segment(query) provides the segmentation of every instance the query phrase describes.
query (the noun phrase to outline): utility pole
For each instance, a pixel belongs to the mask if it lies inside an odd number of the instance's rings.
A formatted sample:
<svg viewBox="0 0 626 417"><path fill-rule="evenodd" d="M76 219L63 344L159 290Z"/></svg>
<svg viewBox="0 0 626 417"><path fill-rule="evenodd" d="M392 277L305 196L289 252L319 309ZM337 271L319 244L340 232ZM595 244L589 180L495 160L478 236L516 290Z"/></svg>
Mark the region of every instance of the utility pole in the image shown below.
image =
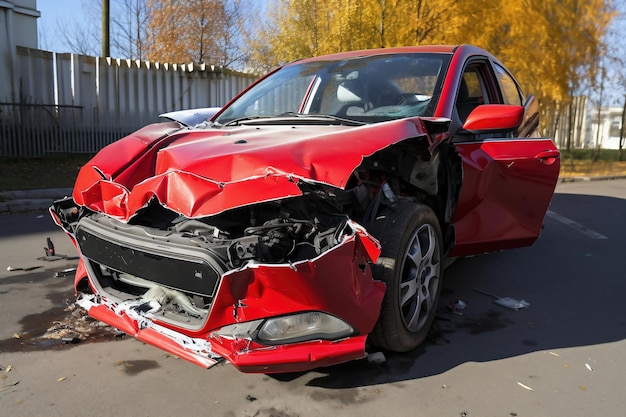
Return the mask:
<svg viewBox="0 0 626 417"><path fill-rule="evenodd" d="M109 7L110 3L110 0L102 0L102 57L110 57L110 11Z"/></svg>

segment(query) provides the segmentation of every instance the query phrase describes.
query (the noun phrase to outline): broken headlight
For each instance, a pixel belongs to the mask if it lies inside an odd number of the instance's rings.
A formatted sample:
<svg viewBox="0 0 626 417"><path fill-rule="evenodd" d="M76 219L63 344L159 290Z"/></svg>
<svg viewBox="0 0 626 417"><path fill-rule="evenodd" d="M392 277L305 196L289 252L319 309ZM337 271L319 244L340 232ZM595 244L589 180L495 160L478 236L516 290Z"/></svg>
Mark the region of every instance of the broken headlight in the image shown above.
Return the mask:
<svg viewBox="0 0 626 417"><path fill-rule="evenodd" d="M220 336L230 338L242 338L253 339L262 344L269 345L275 345L308 341L313 340L339 340L354 335L356 332L353 327L336 317L322 312L312 311L262 320L258 320L225 326L216 333Z"/></svg>
<svg viewBox="0 0 626 417"><path fill-rule="evenodd" d="M355 332L351 326L338 318L322 312L306 312L293 315L278 317L269 319L264 322L259 331L256 338L260 343L271 345L297 342L320 339L329 340L335 340L344 338L353 335Z"/></svg>

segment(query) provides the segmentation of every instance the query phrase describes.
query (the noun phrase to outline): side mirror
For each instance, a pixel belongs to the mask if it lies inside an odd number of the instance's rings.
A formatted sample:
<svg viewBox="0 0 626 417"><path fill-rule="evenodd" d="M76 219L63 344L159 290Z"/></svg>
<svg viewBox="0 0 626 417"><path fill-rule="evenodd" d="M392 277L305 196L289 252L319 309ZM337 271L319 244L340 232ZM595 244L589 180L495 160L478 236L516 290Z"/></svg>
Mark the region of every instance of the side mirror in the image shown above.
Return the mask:
<svg viewBox="0 0 626 417"><path fill-rule="evenodd" d="M499 104L485 104L477 107L470 113L463 125L463 129L474 134L497 132L507 132L516 130L521 125L524 114L524 107L520 106Z"/></svg>

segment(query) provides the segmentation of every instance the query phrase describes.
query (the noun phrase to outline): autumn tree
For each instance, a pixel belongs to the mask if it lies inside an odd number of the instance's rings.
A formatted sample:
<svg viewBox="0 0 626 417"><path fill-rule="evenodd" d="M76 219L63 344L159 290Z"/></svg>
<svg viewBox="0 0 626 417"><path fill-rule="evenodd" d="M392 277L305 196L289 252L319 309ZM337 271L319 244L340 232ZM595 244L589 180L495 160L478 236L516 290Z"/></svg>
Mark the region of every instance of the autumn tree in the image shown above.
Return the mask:
<svg viewBox="0 0 626 417"><path fill-rule="evenodd" d="M150 14L147 26L147 50L146 55L149 60L174 63L196 63L205 62L219 65L230 66L242 60L241 47L244 13L241 0L148 0Z"/></svg>
<svg viewBox="0 0 626 417"><path fill-rule="evenodd" d="M252 45L252 55L259 66L267 68L300 58L348 50L424 44L474 44L491 52L516 74L524 90L537 96L542 104L543 122L548 134L553 134L560 112L568 110L574 96L579 95L592 84L598 68L596 64L604 52L603 37L614 14L611 0L458 0L454 2L437 0L278 0L269 8L266 26L261 26Z"/></svg>
<svg viewBox="0 0 626 417"><path fill-rule="evenodd" d="M265 22L259 25L250 43L253 60L263 68L268 68L300 58L350 50L430 43L435 41L438 33L443 30L453 6L448 1L438 0L278 0L270 3Z"/></svg>
<svg viewBox="0 0 626 417"><path fill-rule="evenodd" d="M531 92L540 99L545 134L553 135L561 113L568 111L574 96L582 94L585 89L593 85L598 68L597 64L606 50L603 39L614 13L609 0L491 0L482 2L475 0L459 0L456 4L458 15L455 26L444 34L443 41L450 43L471 43L489 50L507 65L516 75L525 91ZM476 22L480 22L480 30L476 30Z"/></svg>

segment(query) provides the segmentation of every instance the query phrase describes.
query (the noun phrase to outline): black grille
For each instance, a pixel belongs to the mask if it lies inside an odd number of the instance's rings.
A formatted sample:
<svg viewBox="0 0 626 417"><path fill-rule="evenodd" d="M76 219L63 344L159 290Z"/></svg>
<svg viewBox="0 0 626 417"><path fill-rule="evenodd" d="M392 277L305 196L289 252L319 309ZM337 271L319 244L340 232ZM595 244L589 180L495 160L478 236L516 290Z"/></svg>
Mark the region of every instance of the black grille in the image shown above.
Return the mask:
<svg viewBox="0 0 626 417"><path fill-rule="evenodd" d="M89 227L79 225L76 235L82 254L92 261L117 271L122 272L175 289L190 293L212 297L221 275L226 270L219 260L207 249L177 245L168 246L161 242L152 242L148 240L125 236L118 231L96 230L90 230L95 224L90 222Z"/></svg>

